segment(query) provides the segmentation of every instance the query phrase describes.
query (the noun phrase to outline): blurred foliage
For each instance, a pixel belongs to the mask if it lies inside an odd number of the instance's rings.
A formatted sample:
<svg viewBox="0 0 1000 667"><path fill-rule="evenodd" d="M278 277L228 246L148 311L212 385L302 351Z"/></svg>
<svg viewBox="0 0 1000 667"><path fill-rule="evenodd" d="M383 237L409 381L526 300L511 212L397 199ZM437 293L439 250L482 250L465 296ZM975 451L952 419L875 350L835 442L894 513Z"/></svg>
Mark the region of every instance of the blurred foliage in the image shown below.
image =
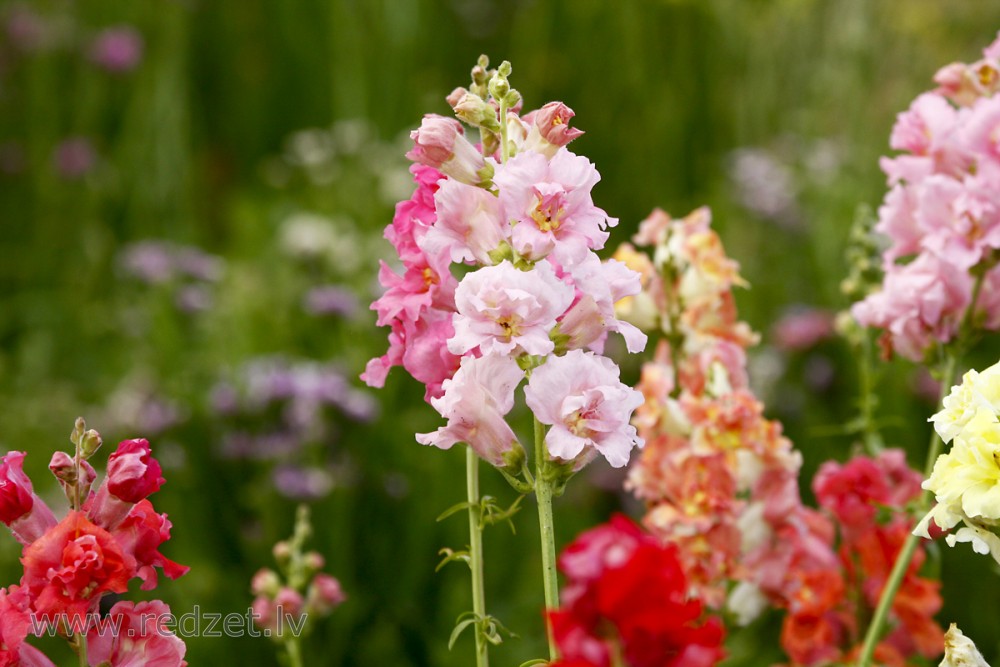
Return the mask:
<svg viewBox="0 0 1000 667"><path fill-rule="evenodd" d="M55 495L43 467L82 413L107 441L147 434L167 468L168 485L153 499L175 524L166 553L193 568L189 575L156 591L179 614L193 609L243 613L250 604L249 577L270 560L269 545L290 532L296 502L275 492L268 461L226 458L222 423L212 408L212 387L251 358L274 355L336 363L352 383L368 358L384 351L384 335L362 308L373 296L377 259L390 249L378 238L396 200L408 196L404 136L426 112L446 113L445 94L462 84L480 52L514 63L514 82L530 108L558 98L572 107L585 134L572 148L595 162L603 177L595 202L622 220L613 240L625 240L654 205L679 215L702 203L713 207L716 227L753 287L738 296L742 316L765 335L751 368L762 396L806 457L803 486L825 458L846 459L854 442L841 426L856 415L857 361L843 344L831 341L804 353L782 354L771 345L771 324L792 304L841 309L844 244L858 205L878 206L886 186L877 165L893 121L944 63L973 59L1000 29L1000 6L975 0L621 0L331 0L204 2L197 0L5 0L0 3L0 395L0 447L23 449L40 492ZM445 650L452 622L468 605L466 572L452 565L435 575L438 548L465 544L463 521L434 522L434 516L462 498L462 453L430 451L412 440L437 422L416 384L396 371L376 397L382 417L366 424L339 417L311 455L331 476L334 490L314 502L315 543L351 599L305 642L310 665L468 665L469 637ZM486 534L488 608L522 637L494 651L496 664L514 664L541 653L537 540L531 508L516 517L516 537L497 527ZM995 568L968 550L950 550L931 560L944 576L944 625L955 619L993 660L1000 613L990 602L1000 591ZM179 298L177 280L145 285L122 267L128 245L148 238L195 246L220 258L225 269L192 303ZM878 384L886 441L906 447L920 468L933 405L914 393L916 368L898 360L883 369ZM616 490L621 480L596 464L555 506L559 545L629 502ZM190 664L275 664L264 639L189 638ZM131 24L143 38L142 58L132 71L109 72L96 65L89 49L99 29ZM779 659L775 617L733 634L731 665L766 665ZM308 289L333 283L353 292L363 311L351 317L310 315L301 307ZM134 431L150 423L121 409L148 394L173 406L174 419L155 434ZM13 581L19 568L13 540L1 541L0 581ZM298 228L323 254L296 253L292 220L320 222ZM13 19L28 11L42 21L42 32L25 33ZM486 475L485 492L513 500L501 479ZM995 361L997 350L987 340L972 366ZM65 141L75 138L80 166L67 165Z"/></svg>

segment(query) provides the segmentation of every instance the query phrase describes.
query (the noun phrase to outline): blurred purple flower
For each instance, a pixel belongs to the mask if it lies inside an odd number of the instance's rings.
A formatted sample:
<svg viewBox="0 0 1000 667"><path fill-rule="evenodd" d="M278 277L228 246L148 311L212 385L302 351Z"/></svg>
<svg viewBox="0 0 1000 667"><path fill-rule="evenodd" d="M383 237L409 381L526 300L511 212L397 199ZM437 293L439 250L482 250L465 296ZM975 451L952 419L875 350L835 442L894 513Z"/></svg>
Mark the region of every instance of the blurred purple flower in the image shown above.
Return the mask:
<svg viewBox="0 0 1000 667"><path fill-rule="evenodd" d="M204 252L196 248L180 246L175 248L174 255L175 264L180 272L193 279L205 282L216 282L221 279L225 265L221 258Z"/></svg>
<svg viewBox="0 0 1000 667"><path fill-rule="evenodd" d="M144 44L141 34L134 28L130 26L116 26L101 31L93 40L89 49L89 57L92 62L109 72L116 73L128 72L134 69L142 59Z"/></svg>
<svg viewBox="0 0 1000 667"><path fill-rule="evenodd" d="M770 152L759 148L741 148L732 153L729 171L740 203L750 211L760 216L774 221L783 226L794 227L800 223L797 208L797 191L793 171Z"/></svg>
<svg viewBox="0 0 1000 667"><path fill-rule="evenodd" d="M54 155L54 165L60 176L66 180L78 180L93 170L97 163L98 156L90 141L83 137L73 137L65 140L56 147Z"/></svg>
<svg viewBox="0 0 1000 667"><path fill-rule="evenodd" d="M148 284L161 284L170 281L174 275L174 263L169 246L163 242L157 241L143 241L127 245L120 255L120 264L128 274Z"/></svg>
<svg viewBox="0 0 1000 667"><path fill-rule="evenodd" d="M175 302L178 309L183 312L188 313L204 312L211 308L213 301L211 292L202 285L186 285L179 289L175 296Z"/></svg>
<svg viewBox="0 0 1000 667"><path fill-rule="evenodd" d="M321 498L329 494L334 485L333 477L327 472L317 468L291 465L282 465L275 469L273 475L273 482L278 492L289 498L297 500L309 500Z"/></svg>
<svg viewBox="0 0 1000 667"><path fill-rule="evenodd" d="M350 318L356 315L359 309L358 300L355 294L348 290L337 286L330 285L312 288L306 295L303 304L304 310L313 315L337 315Z"/></svg>

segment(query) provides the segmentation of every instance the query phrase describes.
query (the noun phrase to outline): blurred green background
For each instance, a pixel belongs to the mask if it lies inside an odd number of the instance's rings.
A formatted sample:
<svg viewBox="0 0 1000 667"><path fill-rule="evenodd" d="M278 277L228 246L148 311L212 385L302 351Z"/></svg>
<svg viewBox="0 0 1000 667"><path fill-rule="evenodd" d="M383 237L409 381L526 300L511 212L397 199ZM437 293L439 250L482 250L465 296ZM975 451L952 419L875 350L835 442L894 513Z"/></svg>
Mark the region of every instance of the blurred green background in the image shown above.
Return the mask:
<svg viewBox="0 0 1000 667"><path fill-rule="evenodd" d="M0 448L26 450L36 488L62 508L45 464L81 414L111 442L145 434L164 463L168 483L153 500L175 525L164 553L192 567L190 574L155 591L178 615L191 610L246 613L251 574L272 563L270 545L289 535L298 499L312 503L316 547L351 598L306 641L307 665L456 667L470 664L471 638L445 649L454 618L468 607L466 573L454 565L434 574L438 548L465 544L465 522L434 517L464 497L462 452L421 448L412 436L439 423L418 385L396 369L384 390L366 390L356 378L367 359L385 350L385 335L365 308L376 294L377 261L392 251L380 236L396 201L409 196L405 137L425 113L448 113L444 95L463 84L479 53L514 63L513 83L531 109L558 98L573 108L583 135L572 148L592 160L603 174L594 201L622 221L611 243L626 240L654 205L680 216L701 203L713 207L716 227L753 288L737 295L742 317L764 336L750 367L759 393L805 456L803 491L820 461L848 456L854 441L837 428L856 413L857 371L847 347L832 340L805 351L780 351L773 345L772 324L796 305L840 310L846 234L860 204L877 207L886 188L878 166L894 119L948 61L973 61L1000 29L1000 5L976 0L620 0L481 0L113 1L2 1L0 11ZM520 636L493 651L496 665L510 665L541 655L539 561L532 506L516 519L517 535L496 527L486 533L488 608ZM997 572L966 549L933 556L945 579L943 624L956 619L992 658L1000 647ZM920 393L916 367L895 361L879 377L886 440L909 449L913 466L921 467L933 403ZM596 463L555 505L559 546L619 508L638 510L618 489L622 479ZM264 639L189 638L191 665L277 664ZM777 615L731 637L732 665L766 665L779 660ZM337 397L297 403L259 386L279 376L337 385ZM16 581L19 551L11 538L0 541L0 582ZM485 491L512 502L511 490L490 472ZM987 341L971 364L995 361L998 348ZM120 36L101 52L109 27ZM68 660L68 650L56 646L53 659ZM630 360L625 374L635 379L638 360Z"/></svg>

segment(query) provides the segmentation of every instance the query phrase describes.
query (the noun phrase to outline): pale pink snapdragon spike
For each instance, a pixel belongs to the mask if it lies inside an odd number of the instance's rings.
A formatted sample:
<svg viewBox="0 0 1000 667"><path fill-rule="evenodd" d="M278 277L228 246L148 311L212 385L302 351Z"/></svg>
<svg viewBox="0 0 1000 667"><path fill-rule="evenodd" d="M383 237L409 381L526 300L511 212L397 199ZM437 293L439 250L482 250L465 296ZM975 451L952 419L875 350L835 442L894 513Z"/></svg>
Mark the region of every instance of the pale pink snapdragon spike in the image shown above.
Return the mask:
<svg viewBox="0 0 1000 667"><path fill-rule="evenodd" d="M482 155L464 136L464 129L457 120L434 114L426 114L419 129L411 132L411 137L414 141L414 148L405 154L408 159L433 168L450 177L469 185L481 185L489 182L486 165Z"/></svg>
<svg viewBox="0 0 1000 667"><path fill-rule="evenodd" d="M576 114L562 102L549 102L542 107L523 116L522 120L531 127L521 149L540 153L551 159L558 150L583 134L582 130L569 127L569 122Z"/></svg>
<svg viewBox="0 0 1000 667"><path fill-rule="evenodd" d="M498 265L482 268L466 275L459 284L455 298L458 313L454 318L455 335L448 340L448 349L455 354L464 354L478 348L485 354L493 351L504 354L548 355L555 349L550 334L558 318L565 313L576 295L573 288L558 278L552 266L546 261L540 261L527 271L517 270L509 261L505 260Z"/></svg>
<svg viewBox="0 0 1000 667"><path fill-rule="evenodd" d="M889 336L884 342L893 350L912 360L921 360L935 341L947 342L951 340L958 330L963 313L971 298L972 280L969 274L932 255L923 254L907 265L892 265L886 273L882 290L853 305L850 312L861 325L884 328Z"/></svg>
<svg viewBox="0 0 1000 667"><path fill-rule="evenodd" d="M182 639L172 632L168 625L174 618L168 605L160 600L144 602L118 602L108 611L108 624L93 624L87 635L88 662L90 666L107 665L114 667L183 667L188 664L184 659L186 647ZM107 629L114 626L114 633Z"/></svg>
<svg viewBox="0 0 1000 667"><path fill-rule="evenodd" d="M610 359L580 350L574 350L561 357L551 357L541 366L534 370L525 390L526 403L539 421L551 426L544 441L551 456L566 461L573 460L590 448L605 457L613 467L621 467L627 464L632 447L642 447L643 441L629 422L633 411L644 402L642 393L623 384L619 379L619 369Z"/></svg>
<svg viewBox="0 0 1000 667"><path fill-rule="evenodd" d="M512 358L500 354L488 353L481 357L462 357L461 365L454 377L444 382L444 396L431 400L432 405L449 423L432 433L417 434L416 439L422 444L448 449L458 442L465 442L482 458L498 468L506 466L505 454L521 447L516 436L504 418L514 405L514 391L524 376L524 372Z"/></svg>
<svg viewBox="0 0 1000 667"><path fill-rule="evenodd" d="M562 149L550 160L536 152L521 152L496 169L494 181L499 188L502 214L513 224L512 245L519 256L535 261L552 253L560 264L568 266L583 260L589 250L601 250L608 238L607 227L617 225L618 221L593 204L591 190L601 177L590 160Z"/></svg>
<svg viewBox="0 0 1000 667"><path fill-rule="evenodd" d="M572 349L586 348L602 354L608 332L618 332L624 338L628 352L637 353L646 348L647 336L635 326L615 317L615 303L627 297L641 293L641 276L621 262L614 259L601 262L595 254L589 253L584 260L571 268L569 275L576 290L576 301L560 320L557 334L568 337L567 348Z"/></svg>
<svg viewBox="0 0 1000 667"><path fill-rule="evenodd" d="M0 462L0 520L9 527L15 538L24 545L30 544L40 537L48 530L57 524L54 514L44 501L34 493L31 481L23 470L24 452L12 451L6 454Z"/></svg>
<svg viewBox="0 0 1000 667"><path fill-rule="evenodd" d="M501 217L497 197L484 189L464 184L454 180L444 180L434 196L437 218L419 245L430 256L443 258L444 262L467 263L477 263L481 265L491 265L496 263L493 256L499 247L510 239L510 222Z"/></svg>
<svg viewBox="0 0 1000 667"><path fill-rule="evenodd" d="M112 530L121 524L134 506L159 489L164 482L160 465L156 459L152 457L148 441L144 439L134 439L120 442L116 451L109 456L106 478L98 490L89 509L89 517L98 525L108 530Z"/></svg>

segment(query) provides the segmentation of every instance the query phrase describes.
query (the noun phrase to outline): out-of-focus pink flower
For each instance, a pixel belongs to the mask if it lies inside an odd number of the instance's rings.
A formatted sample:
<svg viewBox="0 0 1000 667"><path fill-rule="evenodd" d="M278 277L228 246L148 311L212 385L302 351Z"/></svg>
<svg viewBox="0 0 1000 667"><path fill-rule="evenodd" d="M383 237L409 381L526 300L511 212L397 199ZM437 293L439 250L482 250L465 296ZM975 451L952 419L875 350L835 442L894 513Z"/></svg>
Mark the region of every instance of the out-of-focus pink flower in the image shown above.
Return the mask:
<svg viewBox="0 0 1000 667"><path fill-rule="evenodd" d="M444 381L444 396L430 400L433 406L449 423L435 432L416 435L418 442L447 449L459 442L465 442L482 458L495 466L505 466L504 455L518 445L518 439L504 418L514 405L514 391L524 375L516 361L504 355L488 354L482 357L464 357L454 377Z"/></svg>
<svg viewBox="0 0 1000 667"><path fill-rule="evenodd" d="M98 156L90 140L83 137L73 137L65 140L56 147L53 159L56 170L61 177L66 180L78 180L92 171L97 164Z"/></svg>
<svg viewBox="0 0 1000 667"><path fill-rule="evenodd" d="M498 168L494 181L500 189L500 202L503 218L514 222L511 244L520 255L530 260L538 260L552 253L562 266L569 266L583 259L589 250L599 250L603 247L609 235L605 228L617 225L618 221L593 204L590 191L600 178L594 166L585 158L562 149L549 161L540 153L528 152L520 153Z"/></svg>
<svg viewBox="0 0 1000 667"><path fill-rule="evenodd" d="M783 316L774 327L774 336L776 345L782 349L791 351L808 349L833 335L833 314L828 311L817 309L794 310Z"/></svg>
<svg viewBox="0 0 1000 667"><path fill-rule="evenodd" d="M554 457L567 461L573 460L589 449L595 450L606 458L613 467L622 467L627 463L631 449L643 442L629 422L632 413L643 401L642 393L620 383L618 367L609 359L574 349L562 357L551 357L540 367L534 370L525 391L527 404L540 422L551 426L545 438L549 453Z"/></svg>
<svg viewBox="0 0 1000 667"><path fill-rule="evenodd" d="M478 185L484 181L482 171L486 165L482 155L464 136L462 125L457 120L429 113L424 118L419 129L410 133L415 145L406 155L408 159L432 168L465 184Z"/></svg>
<svg viewBox="0 0 1000 667"><path fill-rule="evenodd" d="M323 573L319 573L313 579L307 592L306 605L307 610L322 615L328 614L342 604L347 598L338 580L333 576Z"/></svg>
<svg viewBox="0 0 1000 667"><path fill-rule="evenodd" d="M129 72L137 67L143 57L144 43L140 32L133 27L129 26L116 26L100 31L92 41L89 50L89 57L95 64L109 72L116 73Z"/></svg>
<svg viewBox="0 0 1000 667"><path fill-rule="evenodd" d="M455 294L455 301L458 312L454 319L455 335L448 342L448 349L455 354L463 354L478 347L484 354L493 351L505 354L547 355L555 348L549 335L557 320L574 300L574 289L557 277L551 265L546 261L539 262L529 271L520 271L506 260L495 266L485 267L466 275L459 284Z"/></svg>
<svg viewBox="0 0 1000 667"><path fill-rule="evenodd" d="M161 601L156 600L147 602L118 602L108 611L107 623L92 626L87 635L88 662L90 666L107 665L114 667L183 667L187 664L184 658L186 647L182 639L172 632L168 625L173 619L169 606ZM114 632L108 630L112 626L116 628Z"/></svg>
<svg viewBox="0 0 1000 667"><path fill-rule="evenodd" d="M304 601L302 595L292 588L285 586L280 589L274 598L259 596L254 600L252 607L254 622L262 629L270 632L272 637L279 637L289 625L298 622L304 609Z"/></svg>
<svg viewBox="0 0 1000 667"><path fill-rule="evenodd" d="M855 304L850 311L861 325L883 328L887 331L889 348L912 360L920 360L934 341L947 342L955 335L966 307L970 301L972 279L967 272L956 269L943 260L928 254L921 254L917 259L907 265L893 265L886 274L882 290Z"/></svg>

